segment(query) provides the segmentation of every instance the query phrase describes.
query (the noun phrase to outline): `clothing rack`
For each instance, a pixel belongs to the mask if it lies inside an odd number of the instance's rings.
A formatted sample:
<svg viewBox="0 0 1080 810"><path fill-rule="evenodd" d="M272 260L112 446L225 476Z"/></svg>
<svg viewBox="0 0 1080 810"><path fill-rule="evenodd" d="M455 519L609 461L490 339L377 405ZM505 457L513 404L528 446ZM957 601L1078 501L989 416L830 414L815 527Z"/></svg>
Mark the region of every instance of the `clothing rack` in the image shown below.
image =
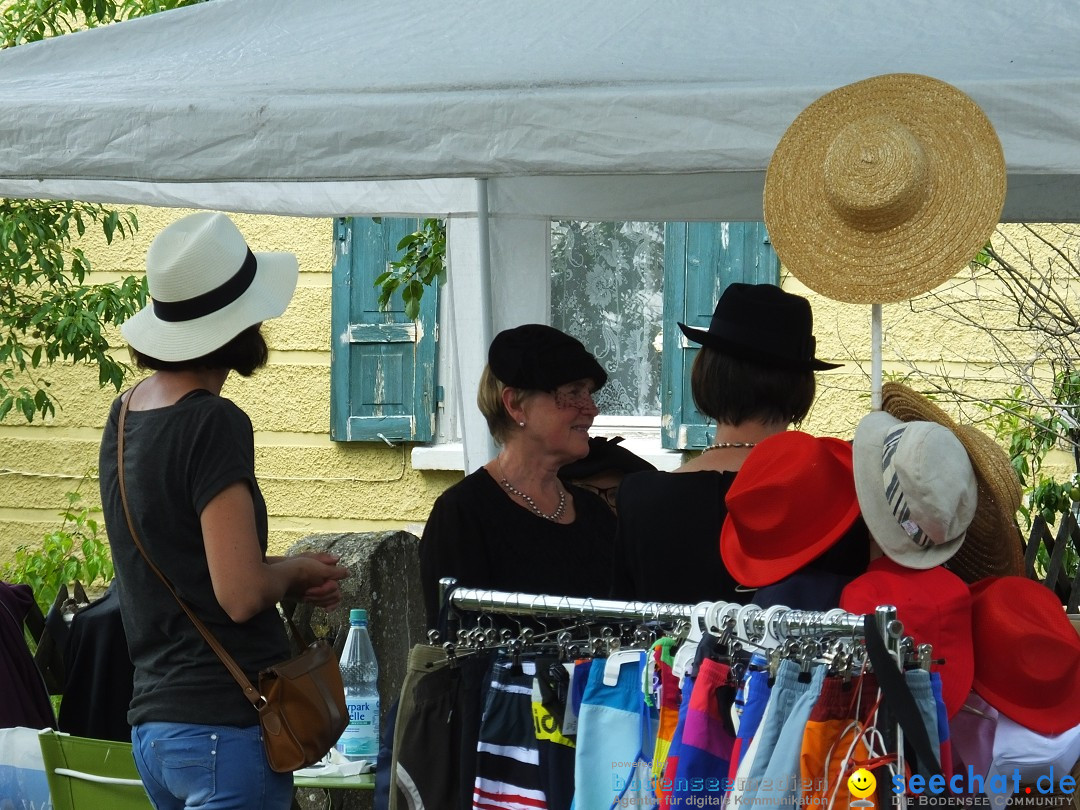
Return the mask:
<svg viewBox="0 0 1080 810"><path fill-rule="evenodd" d="M497 613L505 615L582 619L640 620L667 623L690 621L701 615L724 619L736 637L746 640L761 639L768 627L776 637L793 638L831 635L856 640L865 639L864 616L836 609L824 612L793 609L782 606L768 607L721 602L692 605L675 603L623 601L500 591L458 587L455 578L444 578L439 581L440 603L460 611ZM903 624L898 620L896 606L880 605L873 612L875 623L890 652L899 664L903 640ZM897 766L900 772L904 770L903 731L897 723ZM907 791L901 791L896 798L900 807L908 807Z"/></svg>
<svg viewBox="0 0 1080 810"><path fill-rule="evenodd" d="M461 611L488 612L519 616L653 621L669 623L690 619L705 603L694 605L672 603L624 601L536 594L456 587L457 579L445 578L439 581L441 602ZM835 610L825 612L800 610L781 607L773 608L718 602L712 610L717 615L728 615L735 619L734 635L746 639L761 638L769 628L774 635L790 638L829 635L840 635L854 639L863 638L863 616ZM883 605L875 609L875 621L884 638L891 647L899 643L903 631L895 606Z"/></svg>

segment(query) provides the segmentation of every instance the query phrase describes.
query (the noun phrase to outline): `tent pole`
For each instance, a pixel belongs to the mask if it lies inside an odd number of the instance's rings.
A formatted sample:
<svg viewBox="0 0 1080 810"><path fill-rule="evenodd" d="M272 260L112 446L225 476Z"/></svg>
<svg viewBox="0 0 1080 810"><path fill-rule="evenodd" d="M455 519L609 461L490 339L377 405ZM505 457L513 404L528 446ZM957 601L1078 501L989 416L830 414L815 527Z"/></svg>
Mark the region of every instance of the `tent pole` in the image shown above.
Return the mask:
<svg viewBox="0 0 1080 810"><path fill-rule="evenodd" d="M491 250L489 224L488 178L477 178L478 256L479 262L481 299L480 303L481 323L485 347L489 345L493 335L491 292Z"/></svg>
<svg viewBox="0 0 1080 810"><path fill-rule="evenodd" d="M493 335L491 288L491 252L489 222L488 184L487 178L476 178L478 292L479 296L479 321L480 345L485 357ZM496 449L492 438L485 427L481 432L482 420L466 417L464 409L474 402L475 383L469 395L459 389L459 398L462 404L462 433L465 473L470 474L478 469L495 455ZM455 351L460 351L460 343L456 343Z"/></svg>
<svg viewBox="0 0 1080 810"><path fill-rule="evenodd" d="M872 410L880 410L882 405L882 305L875 302L872 306L872 339L871 354L872 397L871 404Z"/></svg>

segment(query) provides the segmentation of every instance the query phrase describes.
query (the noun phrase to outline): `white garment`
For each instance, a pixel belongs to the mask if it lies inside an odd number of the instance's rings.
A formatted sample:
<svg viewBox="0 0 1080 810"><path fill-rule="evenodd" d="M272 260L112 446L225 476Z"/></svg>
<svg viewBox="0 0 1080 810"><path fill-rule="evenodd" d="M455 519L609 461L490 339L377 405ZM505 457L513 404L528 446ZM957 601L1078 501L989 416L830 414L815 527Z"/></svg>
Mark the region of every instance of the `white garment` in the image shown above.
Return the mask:
<svg viewBox="0 0 1080 810"><path fill-rule="evenodd" d="M1019 783L1033 784L1032 794L1040 793L1040 786L1047 794L1056 791L1063 776L1068 776L1080 756L1080 725L1058 735L1044 735L1029 729L999 714L994 740L993 760L985 778L984 792L994 808L1006 808L1016 783L1014 776L1019 773ZM996 782L1005 784L1006 792L991 792L992 779L996 776L1004 777Z"/></svg>

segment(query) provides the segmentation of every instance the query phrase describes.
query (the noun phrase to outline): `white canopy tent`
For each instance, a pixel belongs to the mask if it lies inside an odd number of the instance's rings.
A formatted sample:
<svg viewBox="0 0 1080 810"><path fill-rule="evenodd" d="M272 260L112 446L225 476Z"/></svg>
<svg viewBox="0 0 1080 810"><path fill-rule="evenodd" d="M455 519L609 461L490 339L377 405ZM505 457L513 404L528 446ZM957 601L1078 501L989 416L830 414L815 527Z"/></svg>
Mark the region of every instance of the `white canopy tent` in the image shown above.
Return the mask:
<svg viewBox="0 0 1080 810"><path fill-rule="evenodd" d="M760 220L764 171L780 135L807 104L833 88L883 72L920 72L957 85L982 106L1001 137L1009 171L1005 220L1080 222L1080 9L1073 0L864 0L823 4L794 0L604 0L570 5L539 0L476 0L451 6L418 0L218 0L0 53L0 196L58 198L308 216L433 214L450 217L451 300L483 301L480 330L455 309L454 344L462 391L474 391L491 331L526 320L546 320L547 219ZM478 415L465 418L466 468L481 464L488 449L486 427Z"/></svg>

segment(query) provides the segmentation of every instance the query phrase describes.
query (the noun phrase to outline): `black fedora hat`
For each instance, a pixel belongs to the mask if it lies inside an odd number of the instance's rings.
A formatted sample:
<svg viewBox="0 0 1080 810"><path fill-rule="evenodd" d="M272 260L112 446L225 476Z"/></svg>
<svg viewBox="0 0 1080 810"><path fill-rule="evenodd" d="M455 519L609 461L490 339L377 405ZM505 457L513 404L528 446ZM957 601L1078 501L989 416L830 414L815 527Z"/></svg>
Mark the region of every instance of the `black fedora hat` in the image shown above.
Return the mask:
<svg viewBox="0 0 1080 810"><path fill-rule="evenodd" d="M803 297L785 292L775 285L761 284L731 283L717 302L708 331L678 324L684 335L692 341L742 360L774 367L798 370L824 370L836 368L842 365L824 362L815 357L816 343L813 334L813 318L809 302Z"/></svg>

